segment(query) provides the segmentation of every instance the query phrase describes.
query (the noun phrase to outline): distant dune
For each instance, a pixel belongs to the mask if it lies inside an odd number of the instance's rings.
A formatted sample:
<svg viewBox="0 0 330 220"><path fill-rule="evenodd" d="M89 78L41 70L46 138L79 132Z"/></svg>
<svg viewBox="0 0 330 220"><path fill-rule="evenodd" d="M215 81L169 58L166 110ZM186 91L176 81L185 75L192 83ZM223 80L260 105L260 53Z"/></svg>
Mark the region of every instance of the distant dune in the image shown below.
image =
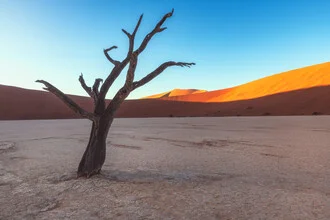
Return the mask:
<svg viewBox="0 0 330 220"><path fill-rule="evenodd" d="M117 117L173 117L204 116L246 116L279 115L309 115L330 114L330 63L324 63L271 76L232 88L208 92L199 90L177 90L157 95L161 98L152 98L136 100L129 100L125 101L117 113ZM74 113L56 97L50 93L42 91L29 90L10 86L0 85L0 120L33 119L48 119L71 118L78 118L79 116ZM69 96L88 111L92 110L93 104L91 98L71 95Z"/></svg>
<svg viewBox="0 0 330 220"><path fill-rule="evenodd" d="M173 96L164 96L159 98L166 100L198 102L222 102L244 100L262 97L280 93L322 86L330 85L330 62L325 63L302 68L277 74L254 81L236 87L197 94L190 94Z"/></svg>
<svg viewBox="0 0 330 220"><path fill-rule="evenodd" d="M188 89L175 89L170 91L162 93L149 96L141 98L144 99L148 99L165 98L170 97L183 96L187 95L196 94L207 92L206 90Z"/></svg>

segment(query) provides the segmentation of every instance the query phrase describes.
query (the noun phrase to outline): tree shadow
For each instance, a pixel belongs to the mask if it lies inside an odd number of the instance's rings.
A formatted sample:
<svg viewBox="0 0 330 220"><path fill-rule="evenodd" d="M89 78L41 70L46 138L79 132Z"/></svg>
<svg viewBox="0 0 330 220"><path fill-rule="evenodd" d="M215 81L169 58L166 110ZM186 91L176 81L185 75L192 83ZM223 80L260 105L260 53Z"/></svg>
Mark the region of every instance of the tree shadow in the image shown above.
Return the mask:
<svg viewBox="0 0 330 220"><path fill-rule="evenodd" d="M207 174L188 171L165 173L153 171L145 170L128 171L120 170L102 170L100 174L92 178L102 178L114 182L118 182L141 183L150 183L163 181L176 182L188 181L191 182L199 182L221 181L238 177L239 175L235 174L223 173L213 173Z"/></svg>
<svg viewBox="0 0 330 220"><path fill-rule="evenodd" d="M112 183L135 184L145 184L168 183L182 183L205 184L209 184L214 182L218 182L230 180L236 178L242 177L242 175L227 173L207 173L187 171L173 172L168 172L145 170L133 170L131 171L125 170L103 169L100 173L89 178L83 177L78 178L76 172L71 172L62 174L58 173L54 173L51 175L46 175L39 178L39 182L46 182L52 184L73 184L71 188L78 185L81 186L87 186L91 184L105 184Z"/></svg>

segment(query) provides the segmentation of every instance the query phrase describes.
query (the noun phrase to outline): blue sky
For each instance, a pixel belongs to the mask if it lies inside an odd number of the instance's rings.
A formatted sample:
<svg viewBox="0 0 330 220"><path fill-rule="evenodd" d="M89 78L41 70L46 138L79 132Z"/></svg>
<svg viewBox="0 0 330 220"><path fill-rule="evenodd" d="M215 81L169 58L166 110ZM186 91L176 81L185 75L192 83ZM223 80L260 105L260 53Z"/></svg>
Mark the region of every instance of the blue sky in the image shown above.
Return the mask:
<svg viewBox="0 0 330 220"><path fill-rule="evenodd" d="M192 88L214 90L239 85L269 75L314 64L330 61L330 0L295 0L291 1L283 0L274 1L268 0L189 1L185 0L165 0L161 1L147 0L86 1L66 0L0 0L0 84L10 85L33 89L41 89L42 85L34 82L37 78L47 80L66 93L81 95L85 94L78 81L78 76L82 72L88 84L92 84L95 78L105 78L113 67L103 55L103 49L116 44L119 48L111 53L113 58L122 59L127 52L128 39L121 31L122 27L131 33L140 14L144 12L144 17L136 39L138 45L146 34L150 31L163 15L174 8L176 13L164 24L169 28L154 37L143 54L141 53L135 79L141 78L162 63L168 60L194 62L198 65L189 68L171 67L150 83L134 91L129 98L137 98L178 88ZM124 72L111 89L107 97L111 97L123 83L125 76Z"/></svg>

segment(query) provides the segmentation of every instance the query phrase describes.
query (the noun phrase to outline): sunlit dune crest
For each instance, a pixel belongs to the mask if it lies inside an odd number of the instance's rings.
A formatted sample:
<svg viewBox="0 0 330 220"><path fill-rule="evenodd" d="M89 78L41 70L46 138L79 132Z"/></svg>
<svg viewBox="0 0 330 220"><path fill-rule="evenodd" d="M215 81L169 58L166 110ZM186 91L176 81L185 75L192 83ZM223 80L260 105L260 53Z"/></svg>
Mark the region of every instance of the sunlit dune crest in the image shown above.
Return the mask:
<svg viewBox="0 0 330 220"><path fill-rule="evenodd" d="M273 75L241 85L236 87L197 94L192 93L183 95L161 96L157 98L179 101L200 102L224 102L242 100L257 98L280 93L322 86L330 85L330 61L325 63L319 64L289 71Z"/></svg>
<svg viewBox="0 0 330 220"><path fill-rule="evenodd" d="M141 98L144 99L150 99L172 97L188 95L202 93L207 92L206 90L188 89L175 89L170 91L162 93L149 96Z"/></svg>

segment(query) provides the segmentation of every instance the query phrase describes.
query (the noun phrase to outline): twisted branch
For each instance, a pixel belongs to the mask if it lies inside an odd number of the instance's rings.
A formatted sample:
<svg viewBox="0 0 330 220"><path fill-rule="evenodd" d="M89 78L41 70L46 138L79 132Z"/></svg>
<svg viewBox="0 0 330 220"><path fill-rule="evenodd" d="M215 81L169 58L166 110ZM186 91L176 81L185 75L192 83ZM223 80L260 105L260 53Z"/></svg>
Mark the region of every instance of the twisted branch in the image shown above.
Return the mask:
<svg viewBox="0 0 330 220"><path fill-rule="evenodd" d="M96 105L98 98L99 94L99 90L100 82L102 82L104 81L100 78L95 79L95 81L92 88L87 86L83 77L83 76L82 72L80 76L79 75L79 80L81 84L81 85L90 97L93 98L94 102L95 106Z"/></svg>
<svg viewBox="0 0 330 220"><path fill-rule="evenodd" d="M129 33L124 29L121 30L126 34L129 39L129 48L127 56L127 58L129 58L133 52L134 48L134 42L135 36L142 20L143 16L143 13L140 17L132 34Z"/></svg>
<svg viewBox="0 0 330 220"><path fill-rule="evenodd" d="M126 57L122 62L116 61L115 67L113 69L109 75L105 80L100 90L100 93L99 98L103 100L109 89L120 74L121 72L131 60L131 56L133 52L134 48L134 44L135 36L141 23L143 17L143 13L139 19L136 25L132 34L128 33L126 30L122 29L123 32L128 36L129 40L129 49ZM118 47L114 46L111 48L109 48L110 50ZM104 53L108 55L109 54Z"/></svg>
<svg viewBox="0 0 330 220"><path fill-rule="evenodd" d="M140 80L135 82L133 82L132 86L132 90L138 89L137 88L142 86L149 82L160 74L167 68L171 66L189 67L190 69L190 66L195 65L195 63L176 62L173 61L169 61L162 64L157 68L146 76Z"/></svg>
<svg viewBox="0 0 330 220"><path fill-rule="evenodd" d="M93 97L93 93L91 89L92 88L87 86L83 77L83 76L82 72L81 75L79 77L79 81L81 85L86 92L90 97Z"/></svg>
<svg viewBox="0 0 330 220"><path fill-rule="evenodd" d="M116 66L120 64L120 62L116 60L112 59L108 53L109 51L113 49L117 49L119 47L115 46L113 46L107 49L104 49L104 53L107 59Z"/></svg>
<svg viewBox="0 0 330 220"><path fill-rule="evenodd" d="M172 16L174 12L174 9L172 9L172 11L164 15L162 19L158 22L154 29L148 34L145 37L140 46L136 51L139 55L144 50L151 39L156 33L159 33L168 28L166 27L161 27L166 20L168 18Z"/></svg>
<svg viewBox="0 0 330 220"><path fill-rule="evenodd" d="M132 90L133 86L133 82L136 68L138 59L138 56L136 52L135 51L132 55L128 71L127 72L125 83L123 87L118 91L112 100L109 104L105 112L105 114L111 115L112 113L118 109L120 105L130 93Z"/></svg>
<svg viewBox="0 0 330 220"><path fill-rule="evenodd" d="M96 78L92 88L93 93L97 99L98 95L99 97L99 87L101 82L103 82L103 79L99 78L97 78L97 80Z"/></svg>
<svg viewBox="0 0 330 220"><path fill-rule="evenodd" d="M96 119L95 115L85 110L76 103L66 95L54 86L46 81L42 80L36 80L36 82L44 84L45 87L46 85L46 88L43 88L43 89L52 93L58 97L60 99L70 108L75 112L82 116L82 117L87 118L93 121L97 120Z"/></svg>

